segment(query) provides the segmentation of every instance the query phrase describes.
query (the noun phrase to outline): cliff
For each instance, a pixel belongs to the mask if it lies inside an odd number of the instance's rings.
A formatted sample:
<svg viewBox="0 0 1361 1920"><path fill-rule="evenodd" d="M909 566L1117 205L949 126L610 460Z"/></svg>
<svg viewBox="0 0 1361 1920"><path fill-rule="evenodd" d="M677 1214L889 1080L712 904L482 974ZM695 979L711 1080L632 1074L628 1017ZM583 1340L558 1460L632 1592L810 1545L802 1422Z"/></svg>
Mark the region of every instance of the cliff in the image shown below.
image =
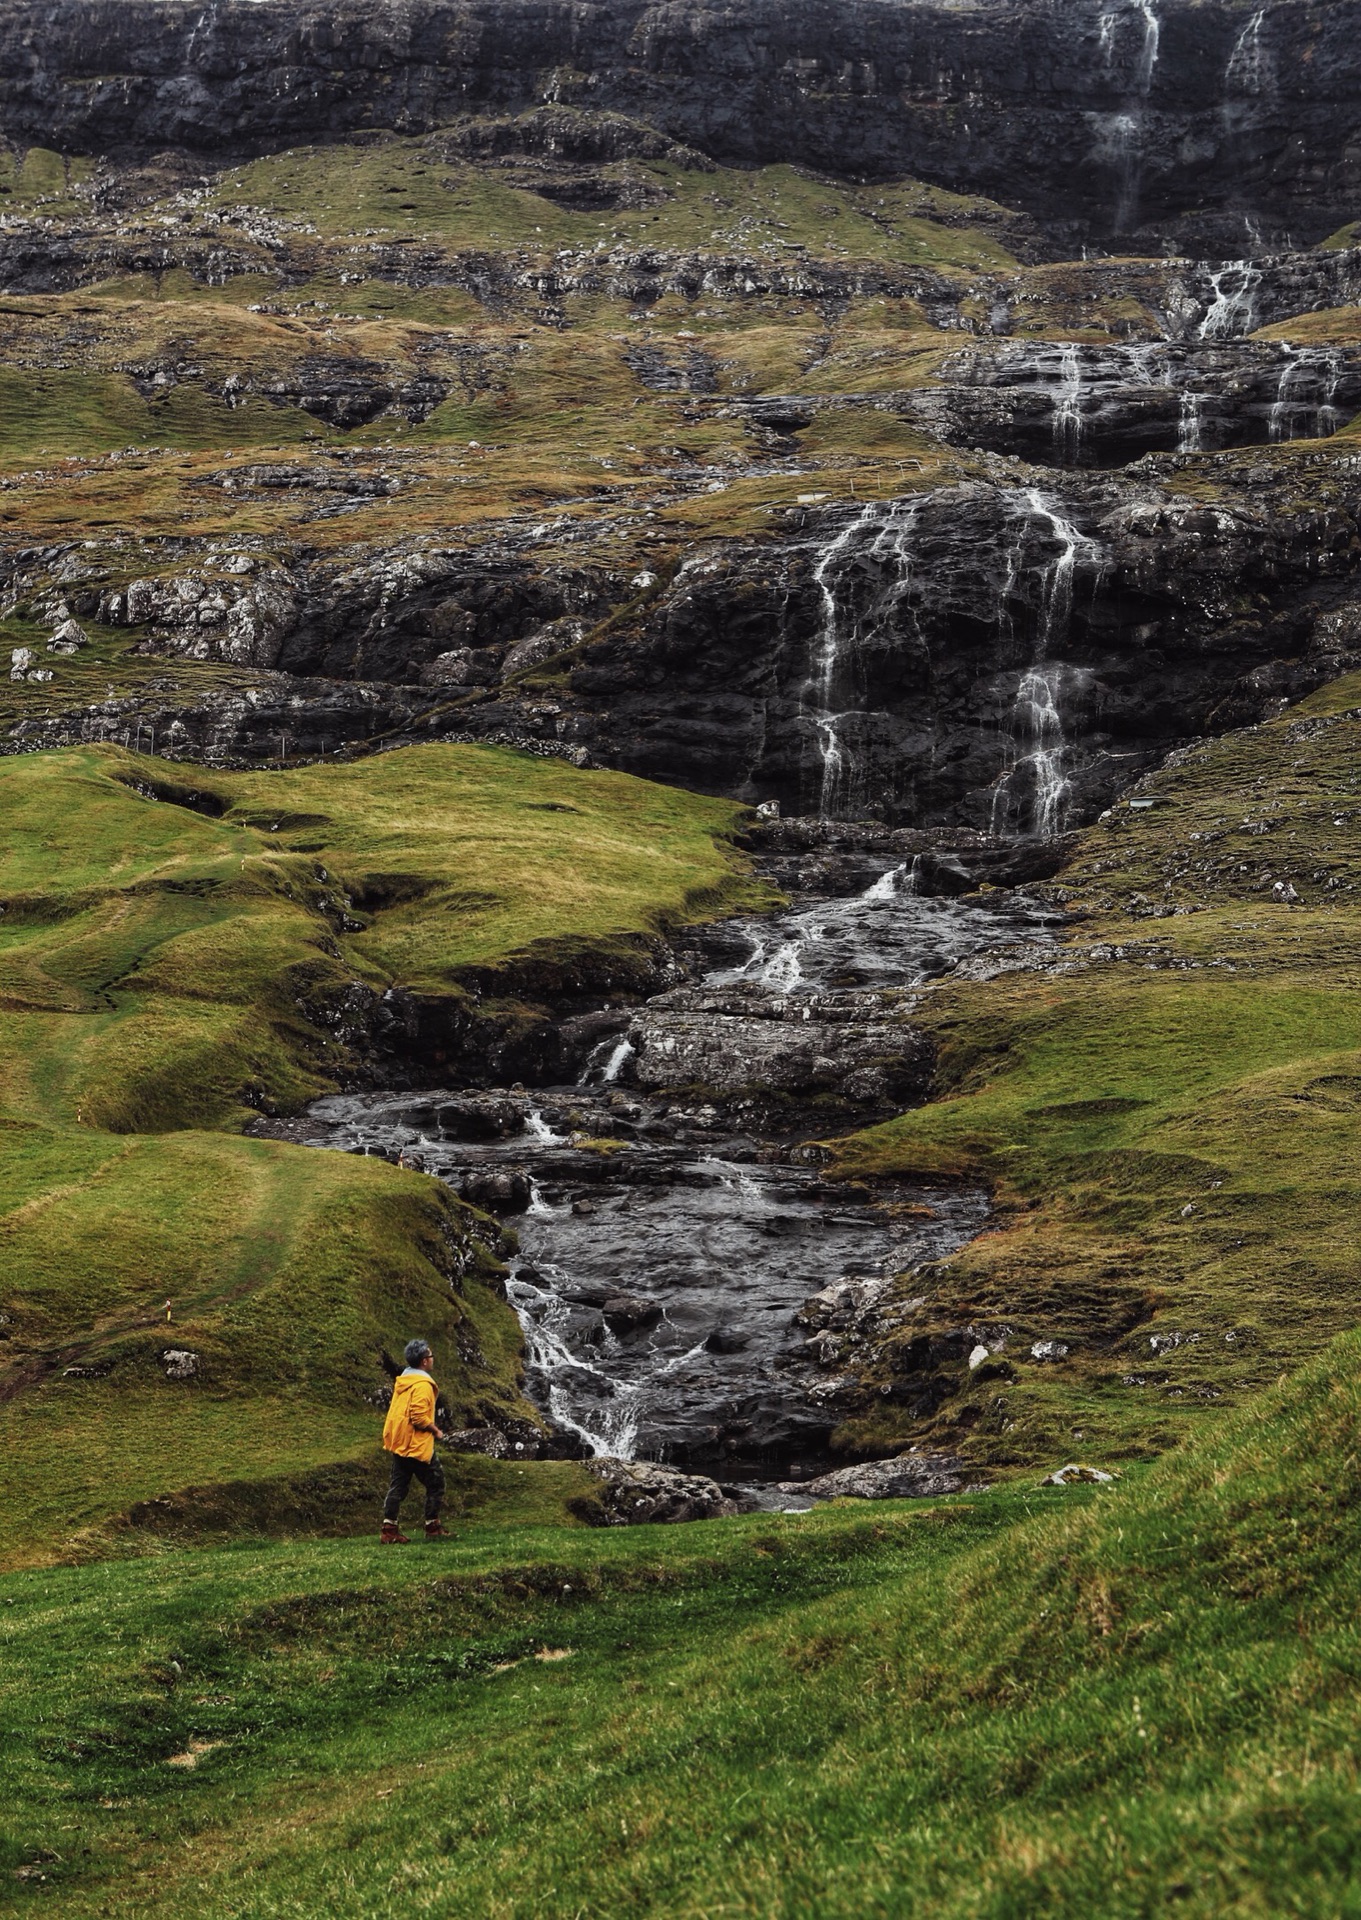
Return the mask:
<svg viewBox="0 0 1361 1920"><path fill-rule="evenodd" d="M88 152L181 146L215 156L350 136L363 129L419 131L469 113L523 109L547 100L627 112L733 162L787 161L870 176L906 174L1021 205L1045 225L1060 251L1119 240L1132 251L1165 241L1183 251L1237 255L1290 240L1311 245L1354 216L1361 183L1361 5L1355 0L1286 0L1268 10L1221 3L988 0L966 7L905 0L750 0L738 10L684 0L565 4L565 0L436 0L424 5L162 4L157 0L65 0L65 4L10 6L0 27L0 127L10 140Z"/></svg>

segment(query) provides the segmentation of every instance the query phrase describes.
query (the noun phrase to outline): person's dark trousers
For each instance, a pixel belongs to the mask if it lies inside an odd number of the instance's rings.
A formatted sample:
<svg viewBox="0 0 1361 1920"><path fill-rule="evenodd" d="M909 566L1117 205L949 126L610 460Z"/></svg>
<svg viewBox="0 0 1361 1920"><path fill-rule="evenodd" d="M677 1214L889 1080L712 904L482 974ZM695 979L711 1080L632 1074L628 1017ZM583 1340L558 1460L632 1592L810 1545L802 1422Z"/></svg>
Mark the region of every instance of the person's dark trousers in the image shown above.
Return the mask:
<svg viewBox="0 0 1361 1920"><path fill-rule="evenodd" d="M433 1457L428 1463L394 1453L391 1457L392 1462L390 1483L384 1507L383 1519L395 1523L413 1478L417 1479L425 1489L425 1519L429 1521L437 1518L441 1510L445 1488L445 1479L438 1459Z"/></svg>

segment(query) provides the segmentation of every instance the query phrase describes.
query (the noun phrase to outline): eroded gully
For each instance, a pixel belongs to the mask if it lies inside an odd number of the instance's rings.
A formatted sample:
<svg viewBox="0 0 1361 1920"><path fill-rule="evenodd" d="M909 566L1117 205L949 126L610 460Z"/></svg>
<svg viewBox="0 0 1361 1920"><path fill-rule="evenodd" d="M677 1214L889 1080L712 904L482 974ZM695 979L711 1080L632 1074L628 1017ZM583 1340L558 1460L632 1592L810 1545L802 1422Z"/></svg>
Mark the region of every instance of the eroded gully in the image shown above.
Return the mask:
<svg viewBox="0 0 1361 1920"><path fill-rule="evenodd" d="M830 1365L823 1331L838 1306L864 1317L906 1311L900 1277L957 1249L982 1228L989 1204L979 1188L829 1181L806 1142L893 1112L926 1094L931 1048L909 1017L923 983L949 973L1015 965L1052 937L1053 915L1021 893L993 890L970 899L928 896L919 889L933 865L880 851L814 864L813 884L838 895L809 898L787 863L779 879L796 890L790 910L688 930L677 950L677 986L636 1007L611 1006L583 1024L577 1081L554 1086L337 1094L316 1102L288 1135L319 1146L385 1156L448 1181L464 1198L502 1214L519 1236L507 1290L524 1330L527 1390L557 1430L586 1452L684 1466L752 1487L823 1471L849 1382Z"/></svg>

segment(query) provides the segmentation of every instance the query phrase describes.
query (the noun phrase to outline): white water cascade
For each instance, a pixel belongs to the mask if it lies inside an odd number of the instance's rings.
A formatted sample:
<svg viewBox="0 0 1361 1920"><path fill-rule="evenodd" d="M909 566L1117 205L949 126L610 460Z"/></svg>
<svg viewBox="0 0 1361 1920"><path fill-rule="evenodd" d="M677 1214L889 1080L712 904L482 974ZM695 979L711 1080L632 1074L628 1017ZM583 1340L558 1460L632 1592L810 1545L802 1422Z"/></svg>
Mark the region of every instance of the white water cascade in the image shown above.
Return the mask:
<svg viewBox="0 0 1361 1920"><path fill-rule="evenodd" d="M1055 457L1059 465L1076 466L1080 459L1084 427L1082 408L1083 381L1081 359L1077 345L1069 344L1063 347L1060 368L1060 381L1055 398L1053 414L1053 434Z"/></svg>
<svg viewBox="0 0 1361 1920"><path fill-rule="evenodd" d="M1180 413L1178 445L1176 451L1181 454L1204 452L1203 410L1208 397L1185 389L1180 396Z"/></svg>
<svg viewBox="0 0 1361 1920"><path fill-rule="evenodd" d="M1118 185L1113 229L1118 233L1133 227L1137 215L1142 157L1143 123L1156 72L1160 49L1161 22L1150 0L1134 0L1129 7L1104 11L1098 18L1098 45L1107 74L1113 71L1121 22L1137 23L1141 36L1130 88L1121 111L1107 118L1103 124L1105 153L1114 166Z"/></svg>
<svg viewBox="0 0 1361 1920"><path fill-rule="evenodd" d="M1269 50L1263 43L1262 28L1267 9L1261 8L1251 16L1236 39L1225 70L1222 116L1227 130L1233 129L1243 102L1256 100L1274 91L1276 77L1274 61Z"/></svg>
<svg viewBox="0 0 1361 1920"><path fill-rule="evenodd" d="M820 623L813 645L809 676L800 695L800 710L810 718L819 762L818 811L830 818L859 797L864 775L848 723L864 713L852 681L857 650L866 636L891 624L896 610L913 585L912 542L920 502L911 499L867 506L823 548L811 574L820 596ZM868 606L853 589L862 582L870 587Z"/></svg>
<svg viewBox="0 0 1361 1920"><path fill-rule="evenodd" d="M1069 782L1066 770L1067 747L1061 703L1064 686L1083 676L1058 656L1069 636L1077 571L1080 563L1099 574L1104 557L1098 544L1079 531L1039 489L1027 489L1008 497L1018 521L1018 537L1009 554L1009 586L1014 585L1022 570L1030 571L1025 551L1036 532L1057 551L1039 567L1040 595L1034 657L1018 681L1009 720L1007 761L994 789L991 828L998 835L1011 827L1043 839L1062 831ZM999 618L1009 621L1004 598Z"/></svg>
<svg viewBox="0 0 1361 1920"><path fill-rule="evenodd" d="M1269 438L1274 442L1330 437L1345 423L1346 414L1335 404L1344 370L1343 354L1338 348L1286 348L1286 361L1279 380L1276 399L1268 415Z"/></svg>
<svg viewBox="0 0 1361 1920"><path fill-rule="evenodd" d="M1237 338L1250 333L1256 325L1256 294L1262 278L1261 270L1248 261L1242 259L1226 263L1211 273L1210 280L1212 298L1198 329L1197 337L1203 340Z"/></svg>

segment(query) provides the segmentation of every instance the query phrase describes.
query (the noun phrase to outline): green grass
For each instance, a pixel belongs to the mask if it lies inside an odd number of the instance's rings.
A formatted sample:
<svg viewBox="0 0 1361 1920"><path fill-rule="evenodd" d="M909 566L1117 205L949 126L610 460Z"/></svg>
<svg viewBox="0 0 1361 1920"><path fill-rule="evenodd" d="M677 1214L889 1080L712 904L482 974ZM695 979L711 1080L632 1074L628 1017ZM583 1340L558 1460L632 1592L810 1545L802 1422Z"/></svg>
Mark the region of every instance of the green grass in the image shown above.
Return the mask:
<svg viewBox="0 0 1361 1920"><path fill-rule="evenodd" d="M382 1553L370 1542L299 1542L8 1576L1 1586L3 1783L14 1816L4 1862L19 1909L277 1920L320 1912L373 1920L409 1911L544 1920L576 1915L950 1917L1334 1916L1356 1911L1357 1423L1361 1415L1361 1340L1348 1335L1311 1367L1153 1469L1092 1492L1011 1490L913 1509L904 1505L602 1534L463 1523L447 1550Z"/></svg>
<svg viewBox="0 0 1361 1920"><path fill-rule="evenodd" d="M483 1019L534 1020L533 998L606 964L619 982L638 972L649 935L662 925L765 897L740 871L727 840L740 811L730 804L491 748L433 746L275 774L220 774L102 747L1 761L0 968L0 1389L0 1440L13 1467L0 1509L9 1525L0 1563L59 1553L131 1504L205 1477L268 1480L372 1447L377 1346L397 1347L418 1326L434 1341L442 1381L469 1422L518 1406L519 1329L493 1289L500 1229L463 1208L439 1182L374 1161L239 1136L258 1111L290 1111L356 1070L356 1045L336 1037L336 1011L398 987L457 1010L478 986ZM202 1361L194 1383L167 1383L157 1355L167 1344L190 1348Z"/></svg>
<svg viewBox="0 0 1361 1920"><path fill-rule="evenodd" d="M749 171L634 160L604 164L593 173L640 190L645 205L587 212L570 210L525 185L507 184L504 172L441 158L442 136L437 133L422 139L392 139L363 148L329 147L296 149L265 157L221 175L211 199L225 211L241 205L312 223L325 236L420 233L459 247L539 250L614 244L763 254L797 264L798 254L963 268L1014 266L1012 255L983 227L964 224L970 214L984 222L1004 216L996 205L903 181L859 188L788 166L772 166Z"/></svg>
<svg viewBox="0 0 1361 1920"><path fill-rule="evenodd" d="M1166 803L1143 814L1123 807L1083 835L1062 877L1062 897L1075 916L1066 971L936 988L920 1012L942 1049L933 1103L840 1144L844 1172L984 1179L998 1197L994 1226L957 1258L908 1283L923 1303L879 1350L875 1380L891 1387L921 1332L969 1323L1007 1327L1010 1379L953 1368L936 1434L991 1461L1039 1461L1080 1442L1112 1457L1144 1457L1361 1321L1357 1153L1361 1092L1361 853L1359 676L1352 675L1271 723L1203 745L1140 785ZM881 1446L917 1431L890 1403L848 1423L846 1437ZM1062 1362L1031 1360L1030 1346L1055 1339L1070 1348ZM1301 904L1283 907L1270 894L1276 879L1295 885Z"/></svg>

